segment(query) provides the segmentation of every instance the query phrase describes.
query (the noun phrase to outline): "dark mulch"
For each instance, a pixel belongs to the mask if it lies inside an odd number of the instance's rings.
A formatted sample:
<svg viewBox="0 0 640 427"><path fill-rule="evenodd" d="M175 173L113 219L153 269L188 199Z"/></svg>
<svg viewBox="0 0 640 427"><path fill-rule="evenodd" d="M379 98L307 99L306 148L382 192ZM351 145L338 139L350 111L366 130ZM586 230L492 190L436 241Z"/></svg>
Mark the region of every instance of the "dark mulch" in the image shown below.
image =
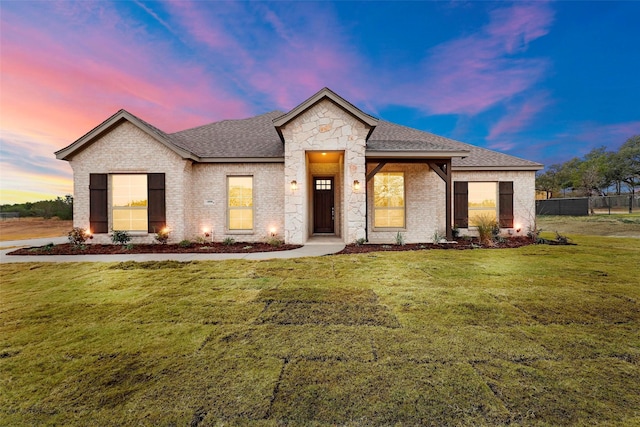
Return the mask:
<svg viewBox="0 0 640 427"><path fill-rule="evenodd" d="M7 254L10 255L79 255L102 254L112 254L177 253L247 253L281 251L295 249L302 246L283 244L279 246L275 246L264 243L240 243L227 244L219 243L194 243L190 246L186 247L175 244L136 244L127 246L117 245L88 244L83 247L76 247L70 244L48 245L44 246L18 249ZM454 243L446 243L438 244L428 243L399 245L391 244L366 244L360 245L350 244L337 254L349 254L366 253L380 251L413 251L417 250L440 249L461 250L479 248L489 248L493 249L508 248L515 248L533 244L532 240L526 237L511 237L500 242L496 242L491 245L480 245L477 239L473 238L460 239ZM553 244L561 244L554 241L545 241L542 243Z"/></svg>
<svg viewBox="0 0 640 427"><path fill-rule="evenodd" d="M389 244L365 244L361 245L351 244L347 245L344 250L337 254L349 254L366 253L380 251L408 251L438 249L444 249L461 250L479 248L490 248L494 249L507 248L515 248L534 244L530 238L520 236L507 238L500 242L495 242L491 245L480 245L477 239L473 238L461 239L455 242L436 244L432 243L410 244L401 245Z"/></svg>
<svg viewBox="0 0 640 427"><path fill-rule="evenodd" d="M283 244L279 246L270 245L266 243L235 243L228 245L221 243L203 243L205 244L194 243L190 246L186 247L175 244L136 244L128 246L116 245L89 244L79 248L67 243L68 244L50 245L28 248L22 248L11 252L7 255L80 255L103 254L123 254L166 253L243 253L264 252L281 251L295 249L301 247L300 245L291 245Z"/></svg>

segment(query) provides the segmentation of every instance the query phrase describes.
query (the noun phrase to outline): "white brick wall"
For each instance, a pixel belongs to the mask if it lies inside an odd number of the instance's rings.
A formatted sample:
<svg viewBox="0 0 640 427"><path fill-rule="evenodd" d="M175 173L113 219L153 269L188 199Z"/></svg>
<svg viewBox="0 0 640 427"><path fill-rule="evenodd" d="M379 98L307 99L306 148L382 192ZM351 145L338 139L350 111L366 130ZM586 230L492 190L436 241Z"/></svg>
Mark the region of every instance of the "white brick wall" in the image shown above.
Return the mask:
<svg viewBox="0 0 640 427"><path fill-rule="evenodd" d="M256 242L265 239L273 227L289 243L303 244L312 232L311 214L312 210L311 177L320 175L335 176L336 234L348 243L364 236L365 220L365 206L368 206L368 236L370 242L393 243L398 230L382 230L373 228L373 179L366 185L369 197L365 202L365 145L366 127L330 101L323 100L287 124L284 129L286 163L244 163L196 164L184 159L130 123L124 122L75 155L70 164L74 172L74 226L89 228L89 173L165 173L167 225L172 229L171 242L202 236L203 227L212 228L215 242L231 236L238 241ZM388 163L380 172L405 172L406 212L406 227L401 230L406 242L430 242L435 231L445 234L445 183L425 164ZM522 227L521 234L525 234L535 217L535 171L457 171L453 170L453 181L514 181L514 223ZM247 233L227 231L227 176L253 175L254 191L254 231ZM338 163L307 163L306 151L337 151L343 153ZM153 242L153 234L134 236L134 243ZM95 235L94 243L110 243L110 236ZM361 184L361 190L355 191L351 185L356 178ZM289 184L293 180L298 181L298 190L292 191ZM204 200L214 200L214 205L205 205ZM461 230L472 234L473 230ZM371 163L369 171L376 166Z"/></svg>
<svg viewBox="0 0 640 427"><path fill-rule="evenodd" d="M202 227L213 228L213 237L215 241L221 241L230 236L237 241L254 242L264 240L270 232L271 227L275 228L278 236L283 239L284 221L284 165L280 163L241 163L237 164L225 163L216 164L207 163L193 165L191 200L189 212L186 222L186 238L192 239L198 236L202 236ZM254 229L250 232L228 231L227 226L227 176L253 176ZM205 206L204 200L213 200L214 204L210 206Z"/></svg>
<svg viewBox="0 0 640 427"><path fill-rule="evenodd" d="M171 238L184 235L184 219L183 208L187 205L188 175L185 171L186 162L178 155L130 123L124 122L74 156L70 163L74 173L74 226L89 228L89 173L165 173L166 193L166 213L167 225L172 229ZM135 235L132 243L153 242L153 234ZM111 243L110 237L104 234L94 236L93 243ZM109 214L109 229L112 229L112 218Z"/></svg>
<svg viewBox="0 0 640 427"><path fill-rule="evenodd" d="M418 243L431 242L436 229L440 234L445 234L445 182L425 164L413 163L388 163L378 172L404 172L405 182L405 229L374 229L374 181L373 177L367 184L368 198L368 237L370 243L395 243L398 231L402 234L406 243ZM372 163L367 166L369 172L376 167L376 163Z"/></svg>
<svg viewBox="0 0 640 427"><path fill-rule="evenodd" d="M525 235L529 227L533 227L533 221L535 221L535 171L457 171L453 170L452 175L453 181L465 181L490 182L513 181L514 221L514 226L519 224L521 228L519 235ZM473 229L461 229L461 233L472 235L477 234ZM511 230L516 235L515 230Z"/></svg>

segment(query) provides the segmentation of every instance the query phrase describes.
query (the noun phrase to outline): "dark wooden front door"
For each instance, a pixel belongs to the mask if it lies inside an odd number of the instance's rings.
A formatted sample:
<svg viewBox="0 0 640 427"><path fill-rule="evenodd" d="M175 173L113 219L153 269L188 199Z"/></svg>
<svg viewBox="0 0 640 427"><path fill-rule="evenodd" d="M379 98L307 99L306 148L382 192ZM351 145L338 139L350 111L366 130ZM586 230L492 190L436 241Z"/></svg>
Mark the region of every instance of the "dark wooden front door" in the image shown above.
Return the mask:
<svg viewBox="0 0 640 427"><path fill-rule="evenodd" d="M334 219L335 215L334 204L334 181L332 177L323 178L317 177L313 179L313 183L314 229L314 233L334 233Z"/></svg>

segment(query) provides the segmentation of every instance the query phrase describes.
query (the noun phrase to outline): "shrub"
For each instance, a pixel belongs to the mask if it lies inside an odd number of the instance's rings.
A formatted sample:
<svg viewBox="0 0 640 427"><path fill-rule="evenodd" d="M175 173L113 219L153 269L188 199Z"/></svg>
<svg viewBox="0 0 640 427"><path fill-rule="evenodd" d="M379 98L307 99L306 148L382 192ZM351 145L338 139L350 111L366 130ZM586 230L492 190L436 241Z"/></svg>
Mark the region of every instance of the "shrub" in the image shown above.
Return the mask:
<svg viewBox="0 0 640 427"><path fill-rule="evenodd" d="M405 242L403 234L399 232L398 231L395 238L396 242L396 245L403 246L405 245Z"/></svg>
<svg viewBox="0 0 640 427"><path fill-rule="evenodd" d="M566 244L564 245L570 244L571 240L571 239L566 236L561 234L557 231L555 231L556 237L556 241L561 244Z"/></svg>
<svg viewBox="0 0 640 427"><path fill-rule="evenodd" d="M119 230L113 230L112 234L111 239L114 244L126 245L127 244L131 241L131 237L129 233L127 231Z"/></svg>
<svg viewBox="0 0 640 427"><path fill-rule="evenodd" d="M276 247L278 247L285 243L280 239L274 236L272 236L267 239L266 243L271 246Z"/></svg>
<svg viewBox="0 0 640 427"><path fill-rule="evenodd" d="M192 246L194 244L189 240L185 240L187 239L180 241L178 245L183 248L188 248Z"/></svg>
<svg viewBox="0 0 640 427"><path fill-rule="evenodd" d="M482 244L491 245L493 241L494 234L497 227L499 235L499 227L496 221L492 216L488 215L481 215L476 218L475 223L478 231L479 237L479 242Z"/></svg>
<svg viewBox="0 0 640 427"><path fill-rule="evenodd" d="M460 232L458 226L456 225L455 224L452 228L452 237L455 239L459 237L460 236Z"/></svg>
<svg viewBox="0 0 640 427"><path fill-rule="evenodd" d="M360 246L364 245L366 243L366 239L363 237L355 240L355 245Z"/></svg>
<svg viewBox="0 0 640 427"><path fill-rule="evenodd" d="M235 243L235 239L231 237L226 237L222 242L224 245L229 246L234 244Z"/></svg>
<svg viewBox="0 0 640 427"><path fill-rule="evenodd" d="M93 237L86 229L79 227L74 227L68 234L68 239L71 244L76 247L83 246L87 239L92 239Z"/></svg>
<svg viewBox="0 0 640 427"><path fill-rule="evenodd" d="M436 244L440 244L441 240L445 239L446 241L446 236L439 234L441 233L437 230L435 230L433 236L432 235L433 243Z"/></svg>
<svg viewBox="0 0 640 427"><path fill-rule="evenodd" d="M168 227L165 227L155 234L155 240L161 244L165 245L166 244L167 244L169 238L170 230Z"/></svg>

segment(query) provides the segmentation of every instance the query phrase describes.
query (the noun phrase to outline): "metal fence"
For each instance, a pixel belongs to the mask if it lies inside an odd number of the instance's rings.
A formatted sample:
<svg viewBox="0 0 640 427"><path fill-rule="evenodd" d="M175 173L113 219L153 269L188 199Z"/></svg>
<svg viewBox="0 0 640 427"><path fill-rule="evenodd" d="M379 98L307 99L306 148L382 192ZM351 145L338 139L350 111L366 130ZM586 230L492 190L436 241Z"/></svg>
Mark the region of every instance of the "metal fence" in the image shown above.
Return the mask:
<svg viewBox="0 0 640 427"><path fill-rule="evenodd" d="M603 196L589 197L591 212L597 214L625 213L640 212L640 195L620 195L618 196Z"/></svg>
<svg viewBox="0 0 640 427"><path fill-rule="evenodd" d="M640 212L640 195L621 195L619 196L602 196L575 198L559 198L536 201L536 215L559 215L582 216L593 214L618 214Z"/></svg>

